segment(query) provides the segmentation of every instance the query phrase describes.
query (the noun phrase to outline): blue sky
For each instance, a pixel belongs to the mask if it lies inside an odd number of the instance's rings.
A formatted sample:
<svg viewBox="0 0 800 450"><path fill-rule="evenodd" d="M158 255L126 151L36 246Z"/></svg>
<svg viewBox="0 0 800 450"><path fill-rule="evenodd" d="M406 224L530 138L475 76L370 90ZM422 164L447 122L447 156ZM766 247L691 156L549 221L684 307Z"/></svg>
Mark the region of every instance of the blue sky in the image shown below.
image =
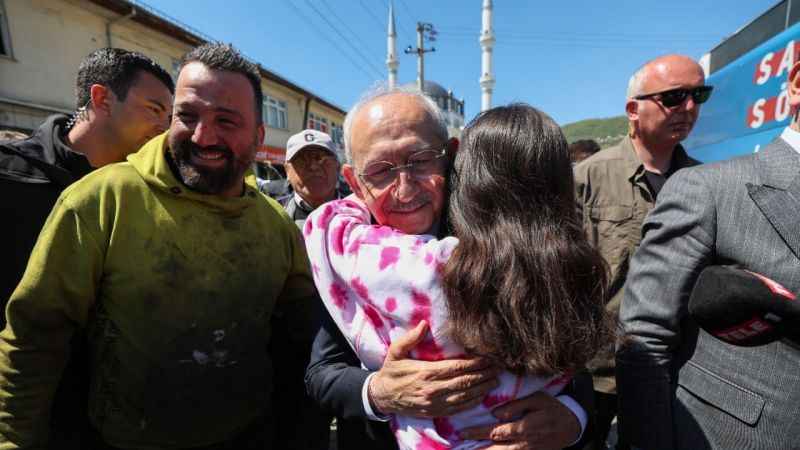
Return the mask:
<svg viewBox="0 0 800 450"><path fill-rule="evenodd" d="M492 105L522 100L544 110L562 125L583 119L622 115L627 78L646 60L665 53L679 52L697 59L735 31L776 4L778 0L620 0L590 1L494 0L494 27L497 40L494 55L495 88ZM268 68L347 110L373 82L386 78L386 23L389 0L192 0L190 8L185 0L144 0L149 5L215 39L231 43ZM480 111L480 50L478 39L481 23L481 0L394 0L398 30L399 82L413 82L416 77L416 56L402 54L403 48L416 43L415 22L431 22L439 32L435 53L426 54L425 75L466 100L467 121Z"/></svg>

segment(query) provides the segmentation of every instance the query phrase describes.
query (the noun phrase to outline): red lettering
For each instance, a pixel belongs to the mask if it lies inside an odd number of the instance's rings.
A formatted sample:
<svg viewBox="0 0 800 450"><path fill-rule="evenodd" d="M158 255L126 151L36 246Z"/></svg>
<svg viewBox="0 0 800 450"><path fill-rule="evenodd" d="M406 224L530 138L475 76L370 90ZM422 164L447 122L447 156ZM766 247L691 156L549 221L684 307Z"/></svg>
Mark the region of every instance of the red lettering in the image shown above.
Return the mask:
<svg viewBox="0 0 800 450"><path fill-rule="evenodd" d="M800 46L796 46L794 40L790 40L785 47L774 52L765 53L762 59L757 61L753 77L753 83L757 85L761 85L775 77L782 76L782 72L788 70L794 62L800 58ZM787 50L791 52L791 59L788 61L784 61Z"/></svg>
<svg viewBox="0 0 800 450"><path fill-rule="evenodd" d="M746 125L750 128L758 128L764 124L775 120L775 114L778 96L765 99L760 99L748 107L746 122Z"/></svg>
<svg viewBox="0 0 800 450"><path fill-rule="evenodd" d="M748 339L748 338L760 335L773 329L773 326L759 317L754 317L747 321L729 328L712 333L721 339L729 341L740 341Z"/></svg>

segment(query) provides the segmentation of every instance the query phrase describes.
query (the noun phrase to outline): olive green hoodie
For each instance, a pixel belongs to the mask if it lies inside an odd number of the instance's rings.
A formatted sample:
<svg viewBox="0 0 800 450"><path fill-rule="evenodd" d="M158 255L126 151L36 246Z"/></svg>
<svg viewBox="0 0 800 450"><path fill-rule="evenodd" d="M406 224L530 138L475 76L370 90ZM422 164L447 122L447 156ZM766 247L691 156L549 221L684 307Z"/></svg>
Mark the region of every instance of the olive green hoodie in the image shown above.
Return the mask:
<svg viewBox="0 0 800 450"><path fill-rule="evenodd" d="M296 320L298 336L311 333L309 311L315 294L298 230L279 205L247 184L243 197L231 198L201 194L187 189L176 179L165 158L166 134L153 139L127 161L97 170L63 192L44 226L23 277L7 307L8 325L0 335L0 449L43 447L50 405L69 352L69 339L78 327L87 328L91 358L90 420L109 444L123 448L151 449L202 446L226 440L252 422L269 403L273 367L265 351L270 337L269 320L277 304L285 310L287 320Z"/></svg>

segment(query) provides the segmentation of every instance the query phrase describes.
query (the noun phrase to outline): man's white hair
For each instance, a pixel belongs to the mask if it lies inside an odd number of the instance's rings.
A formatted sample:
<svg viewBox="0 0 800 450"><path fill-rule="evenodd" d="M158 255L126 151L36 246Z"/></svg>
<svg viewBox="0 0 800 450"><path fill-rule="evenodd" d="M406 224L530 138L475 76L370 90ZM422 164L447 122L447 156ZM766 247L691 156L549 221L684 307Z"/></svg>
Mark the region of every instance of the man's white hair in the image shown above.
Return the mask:
<svg viewBox="0 0 800 450"><path fill-rule="evenodd" d="M628 84L627 93L627 98L631 99L634 97L642 94L642 87L646 73L646 69L650 62L648 62L640 67L631 77Z"/></svg>
<svg viewBox="0 0 800 450"><path fill-rule="evenodd" d="M379 83L364 93L358 101L348 112L345 118L343 126L345 157L347 163L352 165L352 148L351 144L352 126L354 118L365 105L381 97L394 94L401 93L411 95L417 98L428 113L432 119L431 126L435 134L444 141L448 138L447 124L445 116L435 101L427 95L421 91L414 85L399 86L390 88L388 84L384 83Z"/></svg>

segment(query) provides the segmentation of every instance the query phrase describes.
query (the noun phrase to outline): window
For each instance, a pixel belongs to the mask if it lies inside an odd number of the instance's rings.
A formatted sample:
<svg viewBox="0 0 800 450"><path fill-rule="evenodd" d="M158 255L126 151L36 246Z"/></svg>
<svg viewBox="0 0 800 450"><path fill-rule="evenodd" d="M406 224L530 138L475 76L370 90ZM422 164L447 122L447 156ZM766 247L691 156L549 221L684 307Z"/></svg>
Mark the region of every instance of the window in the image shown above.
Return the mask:
<svg viewBox="0 0 800 450"><path fill-rule="evenodd" d="M11 49L10 32L8 28L7 13L6 15L5 6L3 0L0 0L0 55L5 56L12 57Z"/></svg>
<svg viewBox="0 0 800 450"><path fill-rule="evenodd" d="M308 128L313 129L327 133L329 133L328 123L327 119L317 115L313 113L309 113Z"/></svg>
<svg viewBox="0 0 800 450"><path fill-rule="evenodd" d="M343 130L342 126L335 123L331 121L331 136L333 141L340 146L343 146L344 143L343 138Z"/></svg>
<svg viewBox="0 0 800 450"><path fill-rule="evenodd" d="M267 96L264 97L263 118L264 123L273 128L284 129L288 129L287 108L286 102Z"/></svg>

